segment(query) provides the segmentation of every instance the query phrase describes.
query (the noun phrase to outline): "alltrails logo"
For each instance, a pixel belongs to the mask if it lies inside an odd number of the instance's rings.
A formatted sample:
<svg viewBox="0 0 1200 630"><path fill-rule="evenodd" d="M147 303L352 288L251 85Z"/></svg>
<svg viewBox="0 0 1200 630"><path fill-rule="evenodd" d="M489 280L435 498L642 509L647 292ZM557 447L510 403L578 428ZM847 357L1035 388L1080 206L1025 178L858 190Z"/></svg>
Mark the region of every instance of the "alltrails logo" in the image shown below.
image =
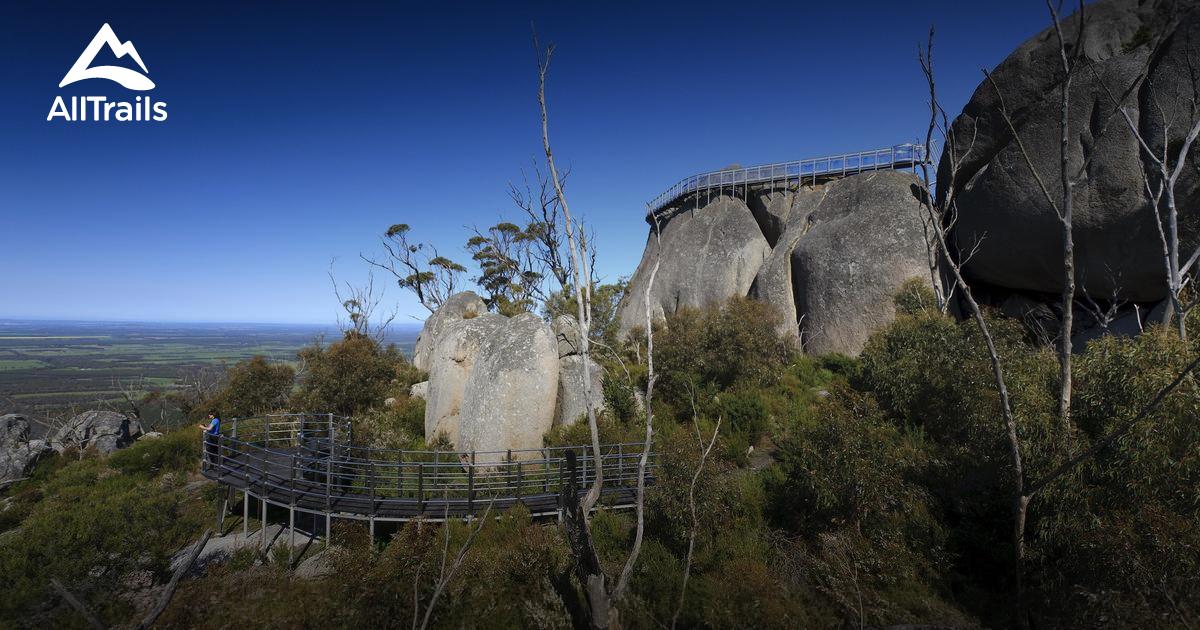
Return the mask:
<svg viewBox="0 0 1200 630"><path fill-rule="evenodd" d="M154 82L147 77L148 71L132 41L121 42L107 22L100 29L61 81L59 87L90 79L106 79L117 83L130 90L147 91L155 87ZM161 122L167 119L167 103L153 100L152 96L138 96L132 101L111 101L105 96L73 96L66 100L60 95L55 97L46 121L61 118L69 122L82 121L146 121ZM141 73L129 68L109 65L91 66L96 56L106 45L117 59L127 55L142 69Z"/></svg>

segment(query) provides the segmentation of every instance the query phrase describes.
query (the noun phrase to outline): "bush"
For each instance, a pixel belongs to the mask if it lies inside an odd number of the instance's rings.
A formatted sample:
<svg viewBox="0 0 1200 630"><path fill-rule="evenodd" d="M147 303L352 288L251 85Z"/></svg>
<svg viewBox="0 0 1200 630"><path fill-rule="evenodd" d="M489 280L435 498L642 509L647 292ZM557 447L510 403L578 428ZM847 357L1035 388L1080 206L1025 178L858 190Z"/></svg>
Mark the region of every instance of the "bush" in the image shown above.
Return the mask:
<svg viewBox="0 0 1200 630"><path fill-rule="evenodd" d="M215 396L204 403L203 408L195 410L203 416L215 411L224 417L248 417L280 409L286 405L294 383L295 373L291 366L283 363L273 363L263 356L256 356L250 359L239 362L227 370L223 387Z"/></svg>
<svg viewBox="0 0 1200 630"><path fill-rule="evenodd" d="M308 368L291 403L293 409L312 412L330 412L352 416L383 404L396 385L400 376L411 376L412 368L393 345L383 349L373 338L348 332L345 338L326 347L312 346L300 350L299 359Z"/></svg>
<svg viewBox="0 0 1200 630"><path fill-rule="evenodd" d="M669 401L686 404L691 394L690 387L699 387L710 393L741 386L751 387L771 385L794 353L786 340L780 337L777 331L780 317L774 307L759 301L743 298L735 298L722 305L701 310L684 309L669 318L665 328L655 337L655 367L661 377L657 388Z"/></svg>
<svg viewBox="0 0 1200 630"><path fill-rule="evenodd" d="M195 537L212 514L197 498L182 491L184 475L153 475L152 470L187 469L179 455L187 444L188 459L193 466L199 454L194 434L182 434L154 442L143 442L121 453L114 469L103 458L89 458L51 466L40 472L14 499L23 504L19 533L0 541L0 575L5 576L5 588L0 589L0 627L64 626L78 623L78 614L62 603L50 607L49 578L59 579L109 624L126 622L137 612L129 600L117 595L131 590L131 576L137 573L161 583L170 577L169 559Z"/></svg>
<svg viewBox="0 0 1200 630"><path fill-rule="evenodd" d="M183 429L168 433L157 439L143 439L128 448L113 453L108 459L107 465L127 475L139 475L145 477L153 477L166 472L187 472L195 469L199 460L200 444L200 432Z"/></svg>

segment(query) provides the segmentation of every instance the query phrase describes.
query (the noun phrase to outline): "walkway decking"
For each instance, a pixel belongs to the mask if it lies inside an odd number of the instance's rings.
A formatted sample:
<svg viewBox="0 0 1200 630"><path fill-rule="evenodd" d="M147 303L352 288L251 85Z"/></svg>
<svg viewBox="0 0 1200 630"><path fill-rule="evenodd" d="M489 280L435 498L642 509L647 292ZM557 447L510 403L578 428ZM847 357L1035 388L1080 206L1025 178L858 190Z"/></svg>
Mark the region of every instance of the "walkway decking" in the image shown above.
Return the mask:
<svg viewBox="0 0 1200 630"><path fill-rule="evenodd" d="M295 512L324 516L327 524L331 518L382 521L461 519L479 516L489 508L496 513L522 504L534 515L559 514L561 492L572 479L581 494L595 481L595 460L587 447L483 452L451 452L372 449L350 446L348 420L329 415L281 415L225 422L222 432L208 444L201 471L206 477L243 493L247 511L251 499L264 505L276 505ZM604 472L603 504L627 507L635 501L640 444L615 444L602 447L601 465ZM567 451L575 451L574 469L569 465ZM650 484L655 465L652 458L647 477Z"/></svg>
<svg viewBox="0 0 1200 630"><path fill-rule="evenodd" d="M648 203L648 213L656 213L687 194L708 191L715 191L753 184L776 183L786 186L791 182L802 184L810 182L814 184L864 172L879 170L892 170L915 167L926 160L925 145L908 143L879 149L749 167L708 172L684 178Z"/></svg>

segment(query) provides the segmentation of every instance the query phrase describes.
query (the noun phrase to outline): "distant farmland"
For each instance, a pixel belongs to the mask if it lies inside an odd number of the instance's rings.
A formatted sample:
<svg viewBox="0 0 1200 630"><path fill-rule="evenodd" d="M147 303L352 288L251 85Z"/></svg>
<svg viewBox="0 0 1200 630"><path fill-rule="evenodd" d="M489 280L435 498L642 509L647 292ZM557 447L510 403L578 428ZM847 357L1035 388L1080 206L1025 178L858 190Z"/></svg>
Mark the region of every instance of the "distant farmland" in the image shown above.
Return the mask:
<svg viewBox="0 0 1200 630"><path fill-rule="evenodd" d="M262 324L201 324L0 320L0 413L50 411L71 406L100 406L118 401L121 388L137 381L147 388L172 389L185 376L205 367L221 367L259 354L278 361L293 361L299 349L312 343L337 339L340 333L333 327ZM388 340L396 345L410 356L419 328L409 325L393 330Z"/></svg>

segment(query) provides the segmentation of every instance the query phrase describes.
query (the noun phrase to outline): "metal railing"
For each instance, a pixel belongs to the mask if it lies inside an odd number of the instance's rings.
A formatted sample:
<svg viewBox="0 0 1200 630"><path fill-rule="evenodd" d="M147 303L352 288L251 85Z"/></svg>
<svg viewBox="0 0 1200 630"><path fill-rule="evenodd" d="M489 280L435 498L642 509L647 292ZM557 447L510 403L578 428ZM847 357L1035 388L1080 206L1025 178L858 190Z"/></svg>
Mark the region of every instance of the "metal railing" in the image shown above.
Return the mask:
<svg viewBox="0 0 1200 630"><path fill-rule="evenodd" d="M523 502L535 513L549 513L558 510L557 499L570 480L585 491L596 479L597 462L589 447L554 447L497 451L449 451L378 449L350 444L350 420L332 415L284 414L224 421L220 433L205 438L202 469L204 475L268 502L306 512L374 520L476 516L491 505L501 510ZM599 465L603 471L606 495L614 505L629 504L628 494L637 484L641 443L603 445ZM577 454L573 470L566 465L568 450ZM658 466L652 457L649 471Z"/></svg>
<svg viewBox="0 0 1200 630"><path fill-rule="evenodd" d="M695 192L737 185L772 182L786 183L794 180L801 184L810 179L814 185L820 180L878 170L891 170L917 166L927 159L924 145L909 143L878 149L742 168L713 171L684 178L648 203L648 212L655 213L684 195Z"/></svg>

